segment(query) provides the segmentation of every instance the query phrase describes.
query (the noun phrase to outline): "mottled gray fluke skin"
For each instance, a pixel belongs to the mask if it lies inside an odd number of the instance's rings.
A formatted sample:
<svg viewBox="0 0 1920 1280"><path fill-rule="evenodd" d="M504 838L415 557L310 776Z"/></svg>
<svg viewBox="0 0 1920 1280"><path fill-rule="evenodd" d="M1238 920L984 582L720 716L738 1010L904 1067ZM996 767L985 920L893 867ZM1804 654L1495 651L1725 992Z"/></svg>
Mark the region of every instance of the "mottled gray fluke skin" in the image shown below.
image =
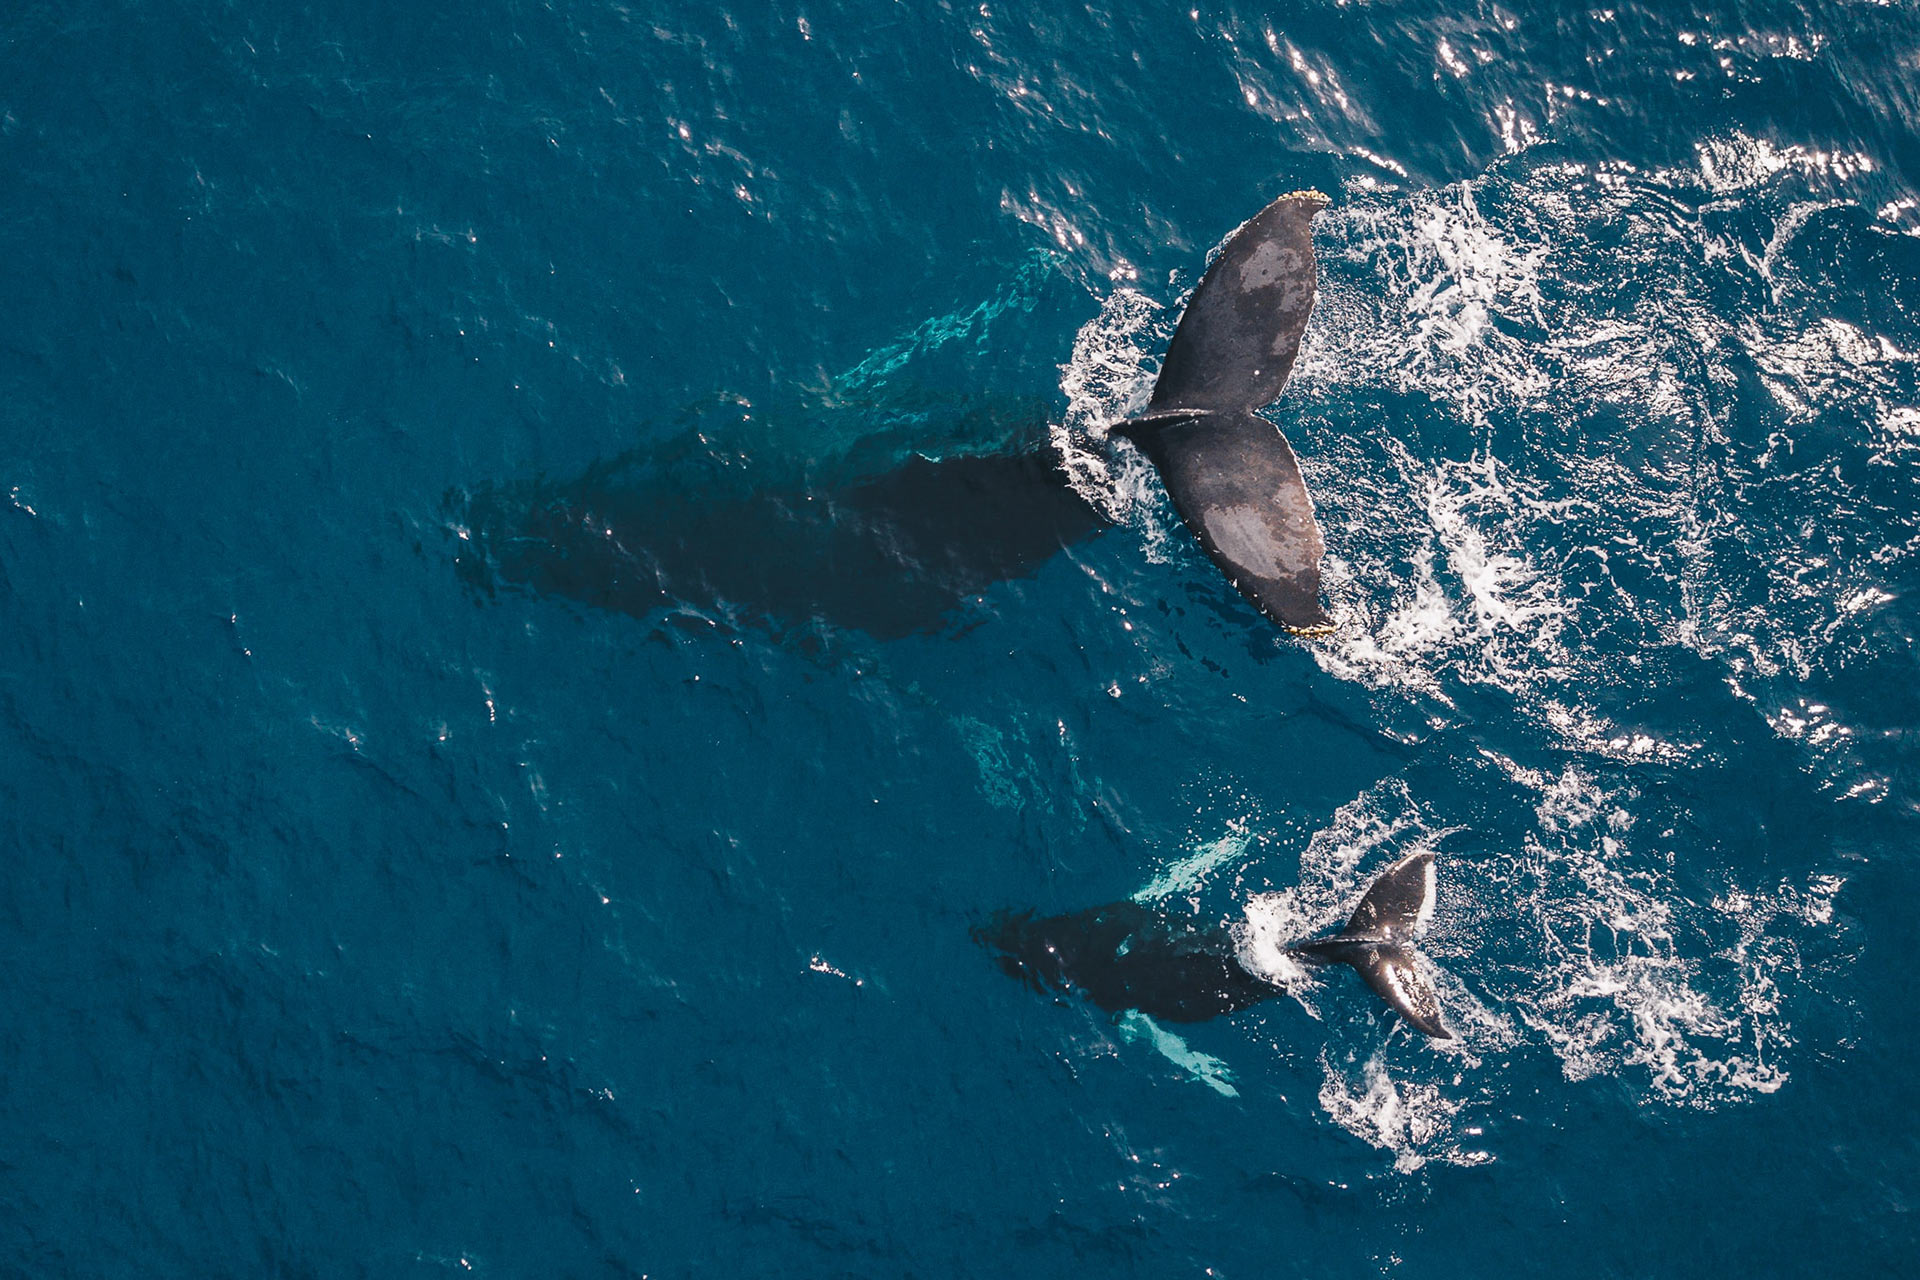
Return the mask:
<svg viewBox="0 0 1920 1280"><path fill-rule="evenodd" d="M1284 988L1247 969L1240 958L1241 940L1232 926L1156 910L1132 900L1065 915L1035 920L1033 913L1001 914L974 931L975 938L995 951L1002 969L1039 990L1079 994L1112 1013L1133 1009L1170 1022L1193 1022L1233 1013L1284 993ZM1426 850L1403 857L1379 874L1341 933L1292 947L1287 954L1309 964L1350 964L1379 996L1415 1029L1434 1039L1452 1039L1442 1020L1437 995L1416 966L1413 941L1431 916L1435 894L1434 855Z"/></svg>
<svg viewBox="0 0 1920 1280"><path fill-rule="evenodd" d="M1317 278L1311 235L1312 218L1330 202L1317 191L1300 191L1281 196L1231 236L1196 289L1175 332L1146 413L1115 428L1155 463L1183 520L1230 582L1266 616L1296 636L1326 635L1333 625L1320 603L1319 564L1324 545L1294 453L1277 427L1254 412L1277 398L1291 373L1316 296Z"/></svg>

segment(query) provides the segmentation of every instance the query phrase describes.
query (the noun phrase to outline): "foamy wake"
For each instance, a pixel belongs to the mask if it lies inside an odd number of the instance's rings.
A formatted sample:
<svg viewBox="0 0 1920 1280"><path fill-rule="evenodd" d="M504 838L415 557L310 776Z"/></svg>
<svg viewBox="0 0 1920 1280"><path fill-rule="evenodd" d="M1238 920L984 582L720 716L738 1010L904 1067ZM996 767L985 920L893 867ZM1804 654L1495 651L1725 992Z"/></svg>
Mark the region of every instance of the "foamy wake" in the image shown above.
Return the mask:
<svg viewBox="0 0 1920 1280"><path fill-rule="evenodd" d="M1703 139L1691 169L1524 163L1434 191L1353 199L1319 218L1320 296L1292 381L1275 413L1300 455L1327 539L1324 582L1340 630L1311 649L1328 672L1382 690L1420 691L1448 704L1460 684L1491 685L1520 694L1520 710L1584 748L1619 737L1596 710L1550 692L1637 679L1625 656L1650 644L1684 647L1720 663L1731 687L1791 738L1804 714L1793 686L1856 649L1871 614L1895 596L1881 586L1920 549L1920 539L1885 547L1887 515L1854 472L1911 468L1920 455L1920 414L1910 401L1919 343L1822 310L1838 301L1796 283L1797 243L1862 172L1849 156L1770 146L1737 133ZM1068 406L1052 441L1080 491L1116 521L1137 527L1156 556L1175 532L1149 465L1136 451L1107 441L1106 427L1143 407L1180 306L1121 286L1081 330L1060 379ZM1844 789L1882 790L1836 728L1815 739ZM1757 385L1772 401L1742 421L1732 405ZM1758 289L1774 301L1767 309L1728 306ZM1830 464L1835 448L1851 448L1850 470ZM1840 411L1864 430L1825 426ZM1706 202L1717 216L1683 212Z"/></svg>
<svg viewBox="0 0 1920 1280"><path fill-rule="evenodd" d="M1320 218L1321 297L1290 387L1274 414L1298 450L1327 540L1323 577L1339 631L1309 648L1324 671L1367 688L1386 713L1412 701L1439 726L1471 713L1494 744L1506 730L1461 708L1495 706L1525 729L1526 756L1568 760L1547 774L1487 751L1487 757L1534 805L1511 849L1442 863L1442 914L1426 951L1459 1043L1439 1046L1346 1015L1283 955L1286 944L1336 926L1380 865L1445 833L1396 779L1354 800L1306 850L1297 887L1257 896L1247 908L1243 955L1329 1017L1320 1103L1335 1121L1392 1154L1397 1165L1485 1159L1478 1132L1506 1093L1493 1062L1549 1060L1572 1082L1605 1076L1664 1106L1712 1107L1777 1091L1795 1070L1791 1010L1816 993L1810 954L1844 950L1830 874L1756 884L1710 866L1685 866L1619 765L1686 765L1706 748L1672 730L1619 720L1653 682L1708 664L1729 696L1747 702L1840 802L1875 803L1889 791L1888 768L1827 686L1851 662L1876 660L1876 617L1898 598L1920 544L1910 530L1920 419L1911 399L1920 335L1874 329L1854 302L1820 287L1820 221L1847 207L1857 165L1732 134L1703 141L1694 166L1666 172L1513 160L1489 175L1435 191L1357 199ZM1090 499L1159 540L1173 534L1144 461L1102 440L1104 425L1140 407L1178 309L1121 289L1081 332L1062 380L1071 407L1054 440Z"/></svg>
<svg viewBox="0 0 1920 1280"><path fill-rule="evenodd" d="M1813 875L1806 883L1747 888L1728 886L1705 901L1694 900L1677 882L1662 837L1641 829L1632 811L1639 796L1630 788L1606 788L1573 765L1554 778L1498 760L1508 775L1538 793L1538 827L1510 864L1485 868L1491 900L1477 905L1494 916L1508 911L1521 936L1537 940L1538 954L1490 975L1489 991L1553 1049L1570 1081L1599 1075L1641 1079L1650 1097L1675 1104L1707 1108L1734 1097L1775 1092L1788 1078L1787 1052L1795 1042L1782 993L1802 986L1801 943L1833 938L1833 898L1843 882L1833 875Z"/></svg>
<svg viewBox="0 0 1920 1280"><path fill-rule="evenodd" d="M1501 172L1435 191L1338 205L1320 217L1321 298L1278 417L1298 450L1326 532L1325 584L1340 630L1311 649L1326 671L1382 691L1418 692L1449 706L1462 685L1489 685L1514 693L1517 710L1577 748L1628 753L1589 691L1642 681L1637 658L1650 647L1688 650L1712 660L1782 735L1806 742L1837 790L1874 799L1886 781L1855 749L1852 731L1803 686L1865 652L1873 614L1898 595L1890 585L1920 550L1920 538L1887 546L1887 530L1911 523L1872 478L1912 470L1920 451L1912 389L1920 342L1825 310L1858 308L1798 282L1799 243L1857 170L1824 153L1778 152L1735 134L1701 144L1697 169L1648 173L1560 164ZM1690 217L1672 208L1711 197L1720 217ZM1774 305L1745 311L1727 301L1759 292ZM1637 750L1685 755L1688 743L1655 743ZM1673 202L1647 200L1648 187L1671 190Z"/></svg>
<svg viewBox="0 0 1920 1280"><path fill-rule="evenodd" d="M1805 950L1831 951L1839 934L1832 903L1843 882L1831 874L1755 888L1727 887L1703 902L1688 899L1661 853L1641 850L1631 789L1606 788L1574 766L1552 777L1497 759L1502 772L1535 794L1535 832L1509 854L1441 859L1441 912L1421 956L1458 1040L1434 1043L1378 1017L1352 1015L1353 989L1324 1000L1322 981L1286 954L1288 945L1338 929L1374 874L1399 855L1438 845L1447 835L1399 779L1388 779L1343 807L1302 853L1298 884L1251 898L1240 932L1242 962L1287 988L1309 1014L1325 1020L1319 1101L1330 1120L1392 1155L1396 1168L1407 1172L1431 1161L1472 1165L1494 1157L1484 1146L1483 1127L1510 1104L1509 1065L1549 1052L1568 1081L1615 1078L1653 1103L1706 1109L1776 1091L1789 1078L1788 1053L1795 1043L1786 1007L1809 983Z"/></svg>
<svg viewBox="0 0 1920 1280"><path fill-rule="evenodd" d="M1319 1056L1324 1078L1317 1097L1322 1109L1340 1126L1393 1156L1396 1170L1410 1174L1433 1159L1463 1166L1490 1162L1492 1154L1461 1145L1461 1137L1478 1137L1478 1133L1459 1122L1465 1103L1434 1083L1397 1078L1388 1062L1387 1046L1382 1045L1363 1059L1324 1048Z"/></svg>
<svg viewBox="0 0 1920 1280"><path fill-rule="evenodd" d="M1145 408L1157 373L1157 361L1179 317L1132 287L1120 287L1105 299L1098 314L1078 331L1069 363L1062 367L1062 389L1067 399L1067 411L1050 429L1054 450L1076 490L1114 522L1140 530L1149 558L1163 561L1171 526L1157 512L1158 477L1142 453L1108 439L1109 427Z"/></svg>

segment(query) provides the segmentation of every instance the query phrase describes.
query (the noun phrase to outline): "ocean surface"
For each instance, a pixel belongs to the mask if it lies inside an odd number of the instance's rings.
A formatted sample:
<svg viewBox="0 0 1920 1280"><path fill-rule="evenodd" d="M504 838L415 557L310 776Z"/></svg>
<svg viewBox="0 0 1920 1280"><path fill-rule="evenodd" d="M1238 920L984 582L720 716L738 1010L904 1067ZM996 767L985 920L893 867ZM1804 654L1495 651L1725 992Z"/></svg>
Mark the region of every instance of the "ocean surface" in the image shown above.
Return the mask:
<svg viewBox="0 0 1920 1280"><path fill-rule="evenodd" d="M1920 1241L1914 960L1920 921L1920 10L1912 3L1441 4L554 3L21 3L0 21L0 886L0 1274L11 1276L1687 1276L1912 1274ZM1183 530L1149 467L1106 427L1144 402L1183 300L1224 238L1276 195L1313 186L1333 199L1316 224L1321 298L1275 421L1297 449L1324 528L1331 638L1288 639L1233 593ZM1131 898L1227 922L1257 951L1337 925L1382 865L1434 849L1440 901L1425 951L1457 1042L1414 1035L1344 971L1224 1020L1172 1027L1013 982L971 933L997 911L1067 912ZM862 511L925 517L912 545L875 557ZM1070 478L1015 502L1002 471Z"/></svg>

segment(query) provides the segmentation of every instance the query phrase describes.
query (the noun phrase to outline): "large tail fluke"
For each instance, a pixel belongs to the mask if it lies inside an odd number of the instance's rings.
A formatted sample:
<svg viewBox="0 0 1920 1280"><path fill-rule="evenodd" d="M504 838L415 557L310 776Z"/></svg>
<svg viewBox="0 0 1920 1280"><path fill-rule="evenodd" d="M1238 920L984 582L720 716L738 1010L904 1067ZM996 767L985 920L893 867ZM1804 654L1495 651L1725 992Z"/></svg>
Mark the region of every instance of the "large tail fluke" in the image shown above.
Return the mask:
<svg viewBox="0 0 1920 1280"><path fill-rule="evenodd" d="M1270 619L1297 636L1329 634L1333 623L1320 603L1320 562L1324 546L1310 497L1291 447L1275 424L1249 411L1158 415L1125 424L1124 433L1142 449L1159 470L1179 514L1228 581Z"/></svg>
<svg viewBox="0 0 1920 1280"><path fill-rule="evenodd" d="M1438 995L1416 965L1414 947L1408 946L1375 945L1343 958L1356 969L1371 988L1415 1029L1434 1039L1453 1039L1452 1033L1442 1021Z"/></svg>
<svg viewBox="0 0 1920 1280"><path fill-rule="evenodd" d="M1434 1039L1453 1039L1442 1020L1438 995L1419 969L1413 942L1430 920L1437 892L1433 852L1421 851L1401 858L1378 876L1340 934L1297 946L1296 953L1314 961L1347 963L1357 970L1370 987L1414 1028Z"/></svg>
<svg viewBox="0 0 1920 1280"><path fill-rule="evenodd" d="M1269 618L1297 636L1327 635L1334 627L1320 603L1319 566L1324 543L1293 451L1276 426L1255 412L1278 397L1294 366L1318 289L1312 237L1312 219L1329 201L1319 192L1301 191L1282 196L1231 235L1191 296L1170 344L1146 413L1115 428L1142 449L1158 469L1182 518L1229 581Z"/></svg>
<svg viewBox="0 0 1920 1280"><path fill-rule="evenodd" d="M1436 896L1436 877L1433 852L1424 850L1406 856L1392 864L1375 879L1343 930L1342 937L1373 939L1385 942L1411 942L1430 923Z"/></svg>

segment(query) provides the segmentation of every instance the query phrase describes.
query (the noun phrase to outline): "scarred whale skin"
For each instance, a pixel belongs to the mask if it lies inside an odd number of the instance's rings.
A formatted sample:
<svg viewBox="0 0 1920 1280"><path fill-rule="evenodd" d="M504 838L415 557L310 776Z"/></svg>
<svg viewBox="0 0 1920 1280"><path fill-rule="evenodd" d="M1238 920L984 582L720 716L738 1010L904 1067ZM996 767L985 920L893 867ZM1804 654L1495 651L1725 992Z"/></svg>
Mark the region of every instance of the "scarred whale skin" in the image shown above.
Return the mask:
<svg viewBox="0 0 1920 1280"><path fill-rule="evenodd" d="M1297 460L1279 428L1255 412L1278 397L1292 371L1318 289L1310 224L1329 200L1316 190L1283 194L1231 235L1195 290L1172 339L1146 413L1114 427L1152 460L1183 520L1228 581L1266 616L1296 636L1322 635L1334 628L1320 601L1319 566L1324 544Z"/></svg>

